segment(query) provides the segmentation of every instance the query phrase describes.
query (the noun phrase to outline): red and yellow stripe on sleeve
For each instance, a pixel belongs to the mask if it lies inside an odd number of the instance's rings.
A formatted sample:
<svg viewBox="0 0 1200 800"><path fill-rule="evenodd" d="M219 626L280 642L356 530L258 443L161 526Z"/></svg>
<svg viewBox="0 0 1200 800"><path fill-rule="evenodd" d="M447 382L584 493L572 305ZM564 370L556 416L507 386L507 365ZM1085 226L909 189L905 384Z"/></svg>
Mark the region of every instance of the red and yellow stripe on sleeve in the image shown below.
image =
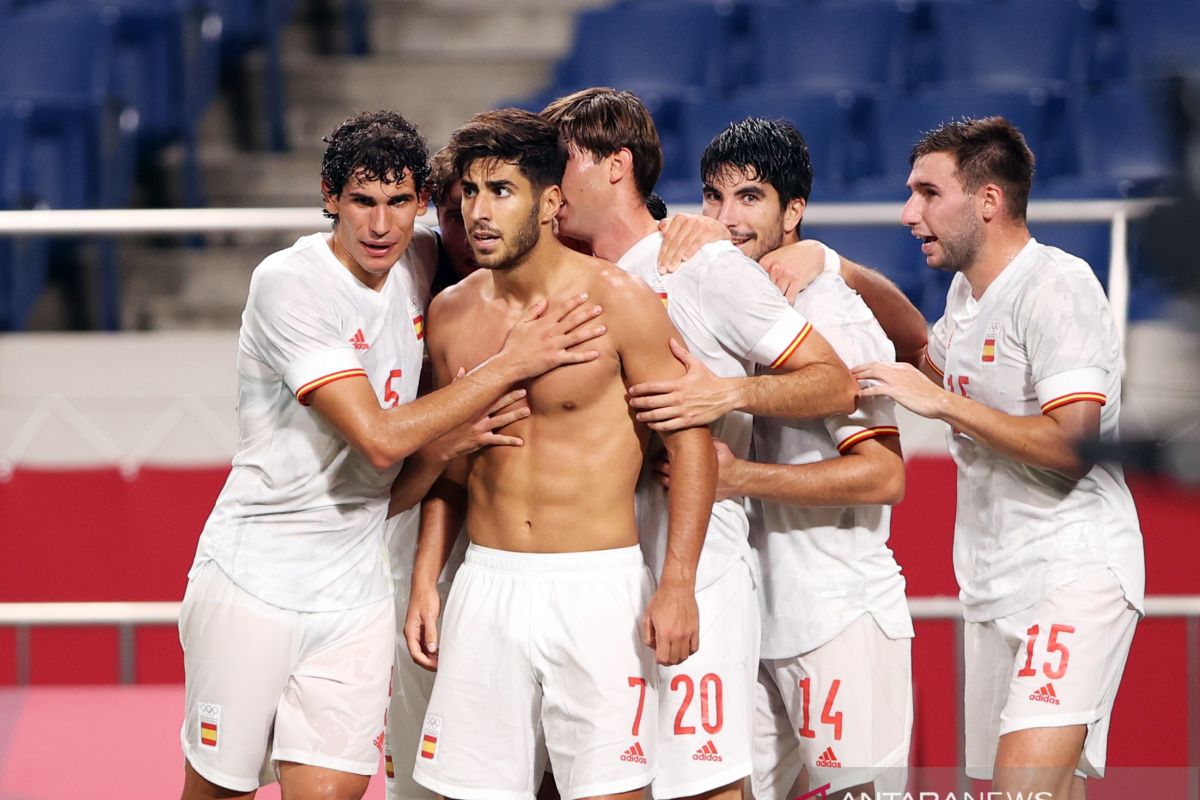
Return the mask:
<svg viewBox="0 0 1200 800"><path fill-rule="evenodd" d="M321 387L341 379L360 376L364 378L368 376L363 368L354 368L352 369L339 371L314 380L302 386L297 390L296 395L297 400L303 405L308 405L308 397L312 392Z"/></svg>
<svg viewBox="0 0 1200 800"><path fill-rule="evenodd" d="M898 436L899 432L898 427L894 426L878 426L864 429L844 439L838 446L839 454L844 454L856 445L862 442L870 439L893 435Z"/></svg>
<svg viewBox="0 0 1200 800"><path fill-rule="evenodd" d="M1105 394L1097 392L1075 392L1049 401L1041 405L1041 409L1043 414L1072 403L1082 401L1089 401L1098 403L1102 406L1108 402Z"/></svg>
<svg viewBox="0 0 1200 800"><path fill-rule="evenodd" d="M770 369L776 369L786 363L807 337L813 329L811 323L806 323L777 358L770 365Z"/></svg>
<svg viewBox="0 0 1200 800"><path fill-rule="evenodd" d="M927 350L924 356L925 361L934 372L940 377L944 378L945 374L943 370L938 367L932 360L929 356Z"/></svg>

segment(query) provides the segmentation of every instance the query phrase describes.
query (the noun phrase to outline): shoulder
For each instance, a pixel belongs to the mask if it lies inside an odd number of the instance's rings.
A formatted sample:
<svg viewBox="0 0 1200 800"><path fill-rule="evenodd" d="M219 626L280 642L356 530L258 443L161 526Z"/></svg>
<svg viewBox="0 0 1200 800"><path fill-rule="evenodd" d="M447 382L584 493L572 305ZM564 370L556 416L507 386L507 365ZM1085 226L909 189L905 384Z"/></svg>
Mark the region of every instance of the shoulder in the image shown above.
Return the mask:
<svg viewBox="0 0 1200 800"><path fill-rule="evenodd" d="M251 276L250 293L250 302L301 302L307 298L317 299L327 294L323 287L325 277L320 267L319 255L312 250L317 246L325 246L321 234L303 237L290 247L267 256L254 270Z"/></svg>
<svg viewBox="0 0 1200 800"><path fill-rule="evenodd" d="M894 348L874 315L859 295L846 284L840 276L823 272L796 298L795 307L830 343L844 359L865 360L894 360Z"/></svg>
<svg viewBox="0 0 1200 800"><path fill-rule="evenodd" d="M1032 314L1056 316L1065 313L1091 308L1097 312L1108 307L1103 288L1091 267L1086 261L1058 248L1037 243L1034 259L1016 294L1015 303L1018 314Z"/></svg>

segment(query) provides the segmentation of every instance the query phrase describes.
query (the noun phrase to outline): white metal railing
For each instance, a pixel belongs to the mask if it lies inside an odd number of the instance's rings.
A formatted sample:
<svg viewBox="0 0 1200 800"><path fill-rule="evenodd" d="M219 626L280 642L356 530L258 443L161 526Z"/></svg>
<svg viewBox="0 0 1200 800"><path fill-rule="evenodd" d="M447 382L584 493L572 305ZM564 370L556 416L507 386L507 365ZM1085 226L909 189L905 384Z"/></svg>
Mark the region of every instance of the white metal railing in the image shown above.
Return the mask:
<svg viewBox="0 0 1200 800"><path fill-rule="evenodd" d="M123 209L2 211L0 215L0 236L113 235L248 231L312 231L328 225L318 208L295 208ZM1145 215L1162 200L1081 200L1077 201L1032 201L1029 206L1029 222L1104 222L1110 225L1110 259L1107 291L1114 313L1121 342L1125 341L1129 295L1129 272L1126 245L1128 222ZM805 221L811 224L858 226L898 225L902 206L898 203L816 203L805 211ZM699 214L699 205L676 205L674 211ZM421 220L429 224L437 224L434 215L428 212Z"/></svg>
<svg viewBox="0 0 1200 800"><path fill-rule="evenodd" d="M19 685L29 684L30 634L33 627L116 626L119 631L120 683L135 682L136 644L136 627L177 624L181 604L177 602L53 602L47 603L0 603L0 627L15 628L17 681ZM1146 617L1183 619L1186 625L1185 648L1187 683L1188 765L1191 769L1188 794L1189 800L1200 800L1200 710L1200 596L1147 596L1145 603ZM965 714L963 706L957 699L964 696L963 653L964 627L961 602L953 596L911 597L908 601L911 616L918 621L948 621L954 624L954 698L958 753L965 752ZM960 792L966 789L965 777L960 776Z"/></svg>

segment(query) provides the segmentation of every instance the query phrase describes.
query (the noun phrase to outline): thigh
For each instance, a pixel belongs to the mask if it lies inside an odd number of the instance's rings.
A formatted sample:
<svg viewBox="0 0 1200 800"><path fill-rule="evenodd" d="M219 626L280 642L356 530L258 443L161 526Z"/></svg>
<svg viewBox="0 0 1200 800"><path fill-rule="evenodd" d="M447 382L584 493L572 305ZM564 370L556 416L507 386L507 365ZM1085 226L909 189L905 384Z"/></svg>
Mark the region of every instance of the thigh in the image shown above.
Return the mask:
<svg viewBox="0 0 1200 800"><path fill-rule="evenodd" d="M753 730L753 753L752 792L755 800L788 800L797 796L804 788L798 783L804 764L800 755L800 743L791 721L787 706L775 680L776 670L782 666L778 660L764 660L759 667L755 701L755 716Z"/></svg>
<svg viewBox="0 0 1200 800"><path fill-rule="evenodd" d="M720 787L752 773L752 734L757 680L760 624L758 604L749 570L741 564L696 596L701 620L700 649L680 665L659 668L659 769L652 789L656 798L689 796Z"/></svg>
<svg viewBox="0 0 1200 800"><path fill-rule="evenodd" d="M1080 760L1080 769L1097 776L1103 774L1108 722L1129 651L1138 615L1129 605L1115 576L1107 570L1056 589L1031 609L1000 621L1012 638L1022 641L1014 666L1001 719L999 735L1036 728L1054 728L1078 725L1087 726L1087 742Z"/></svg>
<svg viewBox="0 0 1200 800"><path fill-rule="evenodd" d="M402 630L408 599L405 593L398 592L396 598L397 634L384 751L386 790L388 800L435 800L436 794L412 780L411 766L420 746L422 725L434 684L435 674L415 664L410 655ZM440 587L443 609L449 586Z"/></svg>
<svg viewBox="0 0 1200 800"><path fill-rule="evenodd" d="M263 603L234 585L215 563L202 564L189 583L181 610L180 631L185 667L185 715L180 738L186 758L198 774L215 785L239 791L251 791L271 779L269 771L264 772L276 710L296 661L303 632L298 614Z"/></svg>
<svg viewBox="0 0 1200 800"><path fill-rule="evenodd" d="M419 746L412 763L413 777L418 784L441 795L465 800L485 796L492 800L529 800L535 793L542 774L535 760L540 738L537 710L542 696L533 676L529 658L530 618L533 579L492 572L467 564L457 573L445 606L439 648L439 666L430 700L421 725Z"/></svg>
<svg viewBox="0 0 1200 800"><path fill-rule="evenodd" d="M889 639L870 616L864 614L828 643L799 657L780 661L775 675L800 744L800 753L812 787L828 784L834 790L870 783L906 766L912 721L911 642L907 639Z"/></svg>
<svg viewBox="0 0 1200 800"><path fill-rule="evenodd" d="M290 762L359 775L370 775L377 771L383 744L388 686L394 650L394 606L391 598L364 607L338 612L325 612L306 615L306 638L301 654L277 710L272 759L276 762Z"/></svg>
<svg viewBox="0 0 1200 800"><path fill-rule="evenodd" d="M560 795L566 800L640 790L651 782L656 758L658 734L656 678L653 651L641 642L640 621L652 593L652 579L641 561L636 567L594 571L556 580L540 604L535 667L544 691L541 712L546 747Z"/></svg>

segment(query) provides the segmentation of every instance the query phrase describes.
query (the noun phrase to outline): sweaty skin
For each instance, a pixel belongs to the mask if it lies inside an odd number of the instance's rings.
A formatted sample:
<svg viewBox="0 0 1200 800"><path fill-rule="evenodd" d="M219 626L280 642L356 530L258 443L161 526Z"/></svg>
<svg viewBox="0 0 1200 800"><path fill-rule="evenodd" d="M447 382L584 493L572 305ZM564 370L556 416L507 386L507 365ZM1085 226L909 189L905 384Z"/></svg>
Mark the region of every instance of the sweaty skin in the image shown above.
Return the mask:
<svg viewBox="0 0 1200 800"><path fill-rule="evenodd" d="M630 546L637 543L632 499L649 431L634 421L625 399L627 380L622 349L628 325L617 319L635 291L648 292L611 265L571 252L558 272L563 289L580 289L605 310L595 321L608 327L608 334L593 342L600 355L595 361L557 370L525 384L531 415L506 426L501 432L522 439L522 447L488 447L469 457L468 489L470 496L467 525L473 541L485 547L522 552L573 552ZM439 384L446 382L462 367L469 371L498 350L522 309L495 295L491 274L482 270L445 292L431 314L431 331L435 325L439 335L429 344ZM665 338L660 349L670 359Z"/></svg>

